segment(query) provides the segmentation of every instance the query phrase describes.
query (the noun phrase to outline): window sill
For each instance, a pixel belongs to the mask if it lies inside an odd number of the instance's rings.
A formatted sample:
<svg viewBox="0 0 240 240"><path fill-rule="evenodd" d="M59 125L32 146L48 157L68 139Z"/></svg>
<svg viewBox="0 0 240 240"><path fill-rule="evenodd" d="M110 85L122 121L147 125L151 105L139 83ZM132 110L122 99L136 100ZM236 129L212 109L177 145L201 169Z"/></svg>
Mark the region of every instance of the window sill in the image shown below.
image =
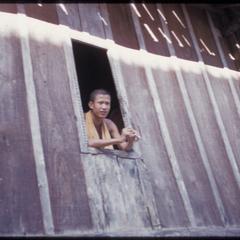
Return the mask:
<svg viewBox="0 0 240 240"><path fill-rule="evenodd" d="M96 155L99 154L114 155L121 158L130 158L134 159L138 158L142 158L142 156L138 153L133 150L127 151L119 150L103 149L99 149L90 147L86 147L88 148L83 151L81 151L81 153L88 154L92 154Z"/></svg>

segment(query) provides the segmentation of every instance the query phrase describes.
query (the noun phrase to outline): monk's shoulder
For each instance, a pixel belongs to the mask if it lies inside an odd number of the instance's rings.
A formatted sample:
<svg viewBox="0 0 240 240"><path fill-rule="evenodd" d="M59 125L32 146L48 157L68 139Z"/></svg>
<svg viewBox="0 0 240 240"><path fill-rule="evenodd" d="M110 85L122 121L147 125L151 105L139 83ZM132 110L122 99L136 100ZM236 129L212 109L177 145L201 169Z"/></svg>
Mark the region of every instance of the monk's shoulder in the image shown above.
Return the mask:
<svg viewBox="0 0 240 240"><path fill-rule="evenodd" d="M111 119L106 119L108 118L104 119L105 122L109 130L112 130L114 128L115 124Z"/></svg>

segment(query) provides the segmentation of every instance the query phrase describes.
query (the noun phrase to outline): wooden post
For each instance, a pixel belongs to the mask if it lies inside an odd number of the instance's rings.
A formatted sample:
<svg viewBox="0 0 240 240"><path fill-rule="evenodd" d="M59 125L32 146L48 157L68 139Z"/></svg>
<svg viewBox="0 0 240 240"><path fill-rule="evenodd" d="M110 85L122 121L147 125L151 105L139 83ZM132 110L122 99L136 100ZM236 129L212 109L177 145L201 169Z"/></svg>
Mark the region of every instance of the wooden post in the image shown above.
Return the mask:
<svg viewBox="0 0 240 240"><path fill-rule="evenodd" d="M23 7L22 5L18 5L18 23L19 29L21 36L21 45L23 61L25 85L26 85L27 99L28 108L32 138L34 154L34 157L36 165L36 170L40 196L43 218L44 227L46 234L50 234L50 235L54 233L54 228L52 212L50 199L48 182L44 157L42 141L41 136L40 125L38 111L39 113L37 101L35 86L33 76L33 72L31 60L29 43L27 25Z"/></svg>

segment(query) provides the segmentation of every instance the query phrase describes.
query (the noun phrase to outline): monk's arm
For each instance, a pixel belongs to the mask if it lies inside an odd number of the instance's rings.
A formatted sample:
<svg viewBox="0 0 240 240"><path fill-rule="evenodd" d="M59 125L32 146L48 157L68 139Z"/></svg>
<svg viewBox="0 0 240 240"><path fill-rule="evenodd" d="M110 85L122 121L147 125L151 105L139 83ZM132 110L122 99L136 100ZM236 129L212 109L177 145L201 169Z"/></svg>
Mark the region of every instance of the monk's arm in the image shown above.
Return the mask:
<svg viewBox="0 0 240 240"><path fill-rule="evenodd" d="M88 141L88 145L89 147L100 148L104 148L105 146L112 145L118 145L125 141L125 138L119 135L120 136L115 138L104 140L106 139L89 139Z"/></svg>
<svg viewBox="0 0 240 240"><path fill-rule="evenodd" d="M129 151L127 150L131 150L133 145L134 140L134 136L131 136L127 129L123 130L121 136L118 129L114 122L108 119L108 126L112 137L117 139L122 137L123 141L116 143L119 148L119 149Z"/></svg>

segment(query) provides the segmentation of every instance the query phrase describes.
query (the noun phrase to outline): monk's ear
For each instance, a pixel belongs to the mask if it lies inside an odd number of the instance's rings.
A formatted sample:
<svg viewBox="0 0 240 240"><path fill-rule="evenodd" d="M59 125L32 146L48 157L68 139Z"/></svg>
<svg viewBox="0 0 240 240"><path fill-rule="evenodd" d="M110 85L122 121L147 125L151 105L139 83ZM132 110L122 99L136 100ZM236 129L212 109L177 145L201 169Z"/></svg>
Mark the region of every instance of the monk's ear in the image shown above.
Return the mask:
<svg viewBox="0 0 240 240"><path fill-rule="evenodd" d="M93 109L93 101L89 101L88 105L90 109Z"/></svg>

